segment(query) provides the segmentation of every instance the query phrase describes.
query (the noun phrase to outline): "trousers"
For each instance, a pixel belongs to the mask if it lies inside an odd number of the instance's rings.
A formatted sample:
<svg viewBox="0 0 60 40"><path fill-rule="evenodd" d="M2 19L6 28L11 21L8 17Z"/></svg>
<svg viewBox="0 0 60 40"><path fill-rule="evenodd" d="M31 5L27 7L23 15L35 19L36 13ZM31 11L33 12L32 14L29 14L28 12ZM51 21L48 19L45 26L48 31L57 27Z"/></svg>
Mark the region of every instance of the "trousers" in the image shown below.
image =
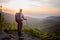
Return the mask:
<svg viewBox="0 0 60 40"><path fill-rule="evenodd" d="M22 34L21 31L22 33L22 28L23 24L24 23L20 22L18 24L18 34L19 38Z"/></svg>

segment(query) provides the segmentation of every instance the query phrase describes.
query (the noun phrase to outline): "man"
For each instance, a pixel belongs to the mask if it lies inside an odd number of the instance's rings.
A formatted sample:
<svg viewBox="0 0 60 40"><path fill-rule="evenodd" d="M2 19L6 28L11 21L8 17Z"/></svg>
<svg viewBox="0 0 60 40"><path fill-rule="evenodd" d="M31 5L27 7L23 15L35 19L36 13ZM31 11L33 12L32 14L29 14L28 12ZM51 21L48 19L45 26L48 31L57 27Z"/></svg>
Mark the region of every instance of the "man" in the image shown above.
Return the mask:
<svg viewBox="0 0 60 40"><path fill-rule="evenodd" d="M16 12L15 19L18 24L18 34L19 38L22 34L21 34L23 23L23 22L21 21L26 20L28 19L25 19L23 13L22 15L22 10L21 8L17 14Z"/></svg>

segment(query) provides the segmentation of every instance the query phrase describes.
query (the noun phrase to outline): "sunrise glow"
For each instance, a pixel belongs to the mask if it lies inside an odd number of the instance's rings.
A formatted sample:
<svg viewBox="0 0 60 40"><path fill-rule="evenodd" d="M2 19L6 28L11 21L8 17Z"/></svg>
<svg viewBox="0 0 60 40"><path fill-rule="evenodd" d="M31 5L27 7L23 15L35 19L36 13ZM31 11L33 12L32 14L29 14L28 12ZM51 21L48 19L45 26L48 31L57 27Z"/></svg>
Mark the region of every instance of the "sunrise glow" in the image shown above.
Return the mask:
<svg viewBox="0 0 60 40"><path fill-rule="evenodd" d="M60 5L59 4L60 2L56 0L55 1L53 0L34 0L36 1L32 0L11 0L11 1L6 3L2 3L3 7L3 10L10 12L14 12L12 13L18 12L20 8L22 8L24 13L41 13L45 14L50 13L50 14L55 13L57 14L58 13L59 15L60 11Z"/></svg>

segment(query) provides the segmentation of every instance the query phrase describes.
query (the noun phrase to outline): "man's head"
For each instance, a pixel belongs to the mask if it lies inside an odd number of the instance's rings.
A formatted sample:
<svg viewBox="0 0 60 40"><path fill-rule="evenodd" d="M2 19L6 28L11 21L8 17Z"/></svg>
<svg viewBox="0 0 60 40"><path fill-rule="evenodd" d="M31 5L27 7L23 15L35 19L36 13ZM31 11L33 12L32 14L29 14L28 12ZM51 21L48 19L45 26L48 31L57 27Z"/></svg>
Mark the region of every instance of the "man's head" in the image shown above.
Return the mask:
<svg viewBox="0 0 60 40"><path fill-rule="evenodd" d="M22 9L20 9L19 12L22 13Z"/></svg>

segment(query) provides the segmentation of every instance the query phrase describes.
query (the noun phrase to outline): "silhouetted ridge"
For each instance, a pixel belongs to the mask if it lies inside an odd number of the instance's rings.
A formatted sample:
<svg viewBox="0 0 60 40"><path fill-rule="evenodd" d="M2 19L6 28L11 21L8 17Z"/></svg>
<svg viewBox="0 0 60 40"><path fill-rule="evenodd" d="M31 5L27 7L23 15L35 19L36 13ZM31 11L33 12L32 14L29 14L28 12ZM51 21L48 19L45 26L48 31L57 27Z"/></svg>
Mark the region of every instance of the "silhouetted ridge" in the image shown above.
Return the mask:
<svg viewBox="0 0 60 40"><path fill-rule="evenodd" d="M56 21L60 21L60 16L49 16L51 17L47 17L47 19Z"/></svg>

